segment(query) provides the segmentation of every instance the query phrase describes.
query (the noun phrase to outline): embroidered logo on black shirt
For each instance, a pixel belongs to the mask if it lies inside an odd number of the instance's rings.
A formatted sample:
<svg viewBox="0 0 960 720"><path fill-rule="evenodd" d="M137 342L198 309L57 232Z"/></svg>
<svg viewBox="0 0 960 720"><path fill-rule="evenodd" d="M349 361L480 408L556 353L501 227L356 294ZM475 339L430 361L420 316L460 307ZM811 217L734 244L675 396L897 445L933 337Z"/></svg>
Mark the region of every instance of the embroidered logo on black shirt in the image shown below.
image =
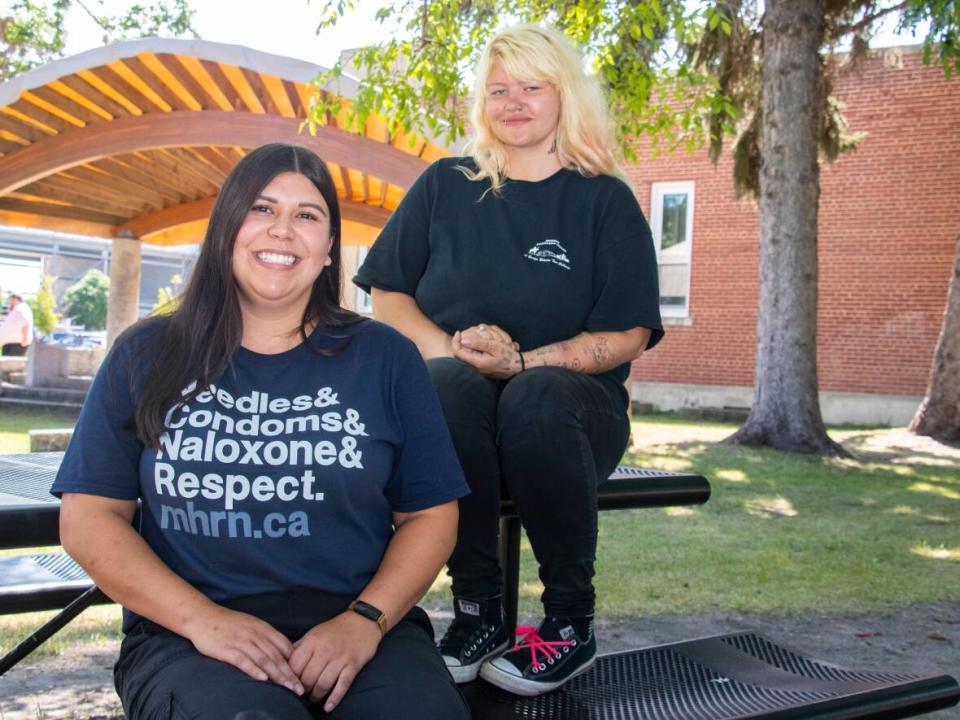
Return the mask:
<svg viewBox="0 0 960 720"><path fill-rule="evenodd" d="M526 252L525 258L539 262L549 262L559 266L566 270L570 270L570 261L565 248L555 239L548 239L538 243Z"/></svg>

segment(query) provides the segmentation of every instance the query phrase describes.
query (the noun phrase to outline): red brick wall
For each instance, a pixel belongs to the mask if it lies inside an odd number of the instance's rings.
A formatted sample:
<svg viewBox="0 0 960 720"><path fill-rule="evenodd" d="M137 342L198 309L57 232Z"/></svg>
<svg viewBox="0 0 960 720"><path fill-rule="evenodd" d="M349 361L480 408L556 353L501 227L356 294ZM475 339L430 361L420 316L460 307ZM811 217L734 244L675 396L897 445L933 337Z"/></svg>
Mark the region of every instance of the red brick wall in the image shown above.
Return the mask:
<svg viewBox="0 0 960 720"><path fill-rule="evenodd" d="M820 293L818 323L818 357L820 390L909 395L923 394L941 320L960 223L960 77L946 81L939 66L924 66L918 52L904 51L901 63L893 63L895 51L884 52L840 76L833 92L844 104L850 131L868 133L857 150L822 168L820 216ZM673 157L644 160L628 170L644 211L649 214L652 182L695 181L689 326L670 325L660 346L634 364L633 379L659 382L749 386L753 384L758 287L759 227L755 203L734 198L729 153L714 167L702 152L692 156L680 151Z"/></svg>

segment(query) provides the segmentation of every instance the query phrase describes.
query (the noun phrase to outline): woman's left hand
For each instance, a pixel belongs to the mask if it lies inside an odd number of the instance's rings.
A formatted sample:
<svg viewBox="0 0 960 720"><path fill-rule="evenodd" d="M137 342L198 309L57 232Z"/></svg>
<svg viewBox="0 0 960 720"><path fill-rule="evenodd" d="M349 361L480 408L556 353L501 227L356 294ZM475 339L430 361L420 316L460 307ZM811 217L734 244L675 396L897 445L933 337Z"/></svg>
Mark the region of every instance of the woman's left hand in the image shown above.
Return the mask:
<svg viewBox="0 0 960 720"><path fill-rule="evenodd" d="M502 329L494 325L480 324L454 334L452 344L454 356L476 368L481 374L496 379L507 379L520 372L522 368L518 344Z"/></svg>
<svg viewBox="0 0 960 720"><path fill-rule="evenodd" d="M380 628L376 624L354 612L346 611L326 622L316 626L309 631L294 644L294 650L289 659L289 665L298 676L311 700L317 703L327 696L324 706L325 712L331 712L343 698L359 672L374 657L381 638Z"/></svg>

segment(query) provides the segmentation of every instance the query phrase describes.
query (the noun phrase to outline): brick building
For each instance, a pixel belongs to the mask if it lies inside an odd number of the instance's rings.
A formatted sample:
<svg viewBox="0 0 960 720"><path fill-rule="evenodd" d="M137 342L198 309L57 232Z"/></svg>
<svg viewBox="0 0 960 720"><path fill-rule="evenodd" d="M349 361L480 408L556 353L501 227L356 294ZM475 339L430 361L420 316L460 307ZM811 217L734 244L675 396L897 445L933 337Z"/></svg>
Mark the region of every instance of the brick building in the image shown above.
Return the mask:
<svg viewBox="0 0 960 720"><path fill-rule="evenodd" d="M923 395L941 322L960 224L960 78L945 79L940 65L925 66L918 48L881 50L856 67L842 70L833 92L844 104L850 131L867 133L857 150L822 168L819 226L820 290L818 324L818 362L822 409L827 422L883 423L901 424L909 421ZM703 152L691 155L680 151L672 157L642 160L628 171L660 249L662 306L668 335L656 350L634 363L633 398L667 410L685 407L749 407L752 397L759 288L759 222L755 202L734 198L730 153L714 167Z"/></svg>

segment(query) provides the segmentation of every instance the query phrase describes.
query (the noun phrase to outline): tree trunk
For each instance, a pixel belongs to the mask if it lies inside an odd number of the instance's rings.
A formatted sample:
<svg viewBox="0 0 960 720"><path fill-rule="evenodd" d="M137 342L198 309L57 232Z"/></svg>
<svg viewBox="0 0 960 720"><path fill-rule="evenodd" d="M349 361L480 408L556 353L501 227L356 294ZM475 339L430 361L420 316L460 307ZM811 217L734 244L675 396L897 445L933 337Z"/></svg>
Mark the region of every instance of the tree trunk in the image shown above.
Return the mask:
<svg viewBox="0 0 960 720"><path fill-rule="evenodd" d="M762 164L760 176L760 287L755 385L752 409L747 421L727 442L750 445L763 445L796 452L842 455L846 452L827 436L819 407L816 357L818 200L820 191L816 133L818 125L820 64L818 55L823 37L822 0L767 0L763 24L763 101Z"/></svg>
<svg viewBox="0 0 960 720"><path fill-rule="evenodd" d="M910 430L916 434L932 436L943 440L960 441L960 232L958 234L953 273L949 286L942 327L935 351L925 398L909 426Z"/></svg>

